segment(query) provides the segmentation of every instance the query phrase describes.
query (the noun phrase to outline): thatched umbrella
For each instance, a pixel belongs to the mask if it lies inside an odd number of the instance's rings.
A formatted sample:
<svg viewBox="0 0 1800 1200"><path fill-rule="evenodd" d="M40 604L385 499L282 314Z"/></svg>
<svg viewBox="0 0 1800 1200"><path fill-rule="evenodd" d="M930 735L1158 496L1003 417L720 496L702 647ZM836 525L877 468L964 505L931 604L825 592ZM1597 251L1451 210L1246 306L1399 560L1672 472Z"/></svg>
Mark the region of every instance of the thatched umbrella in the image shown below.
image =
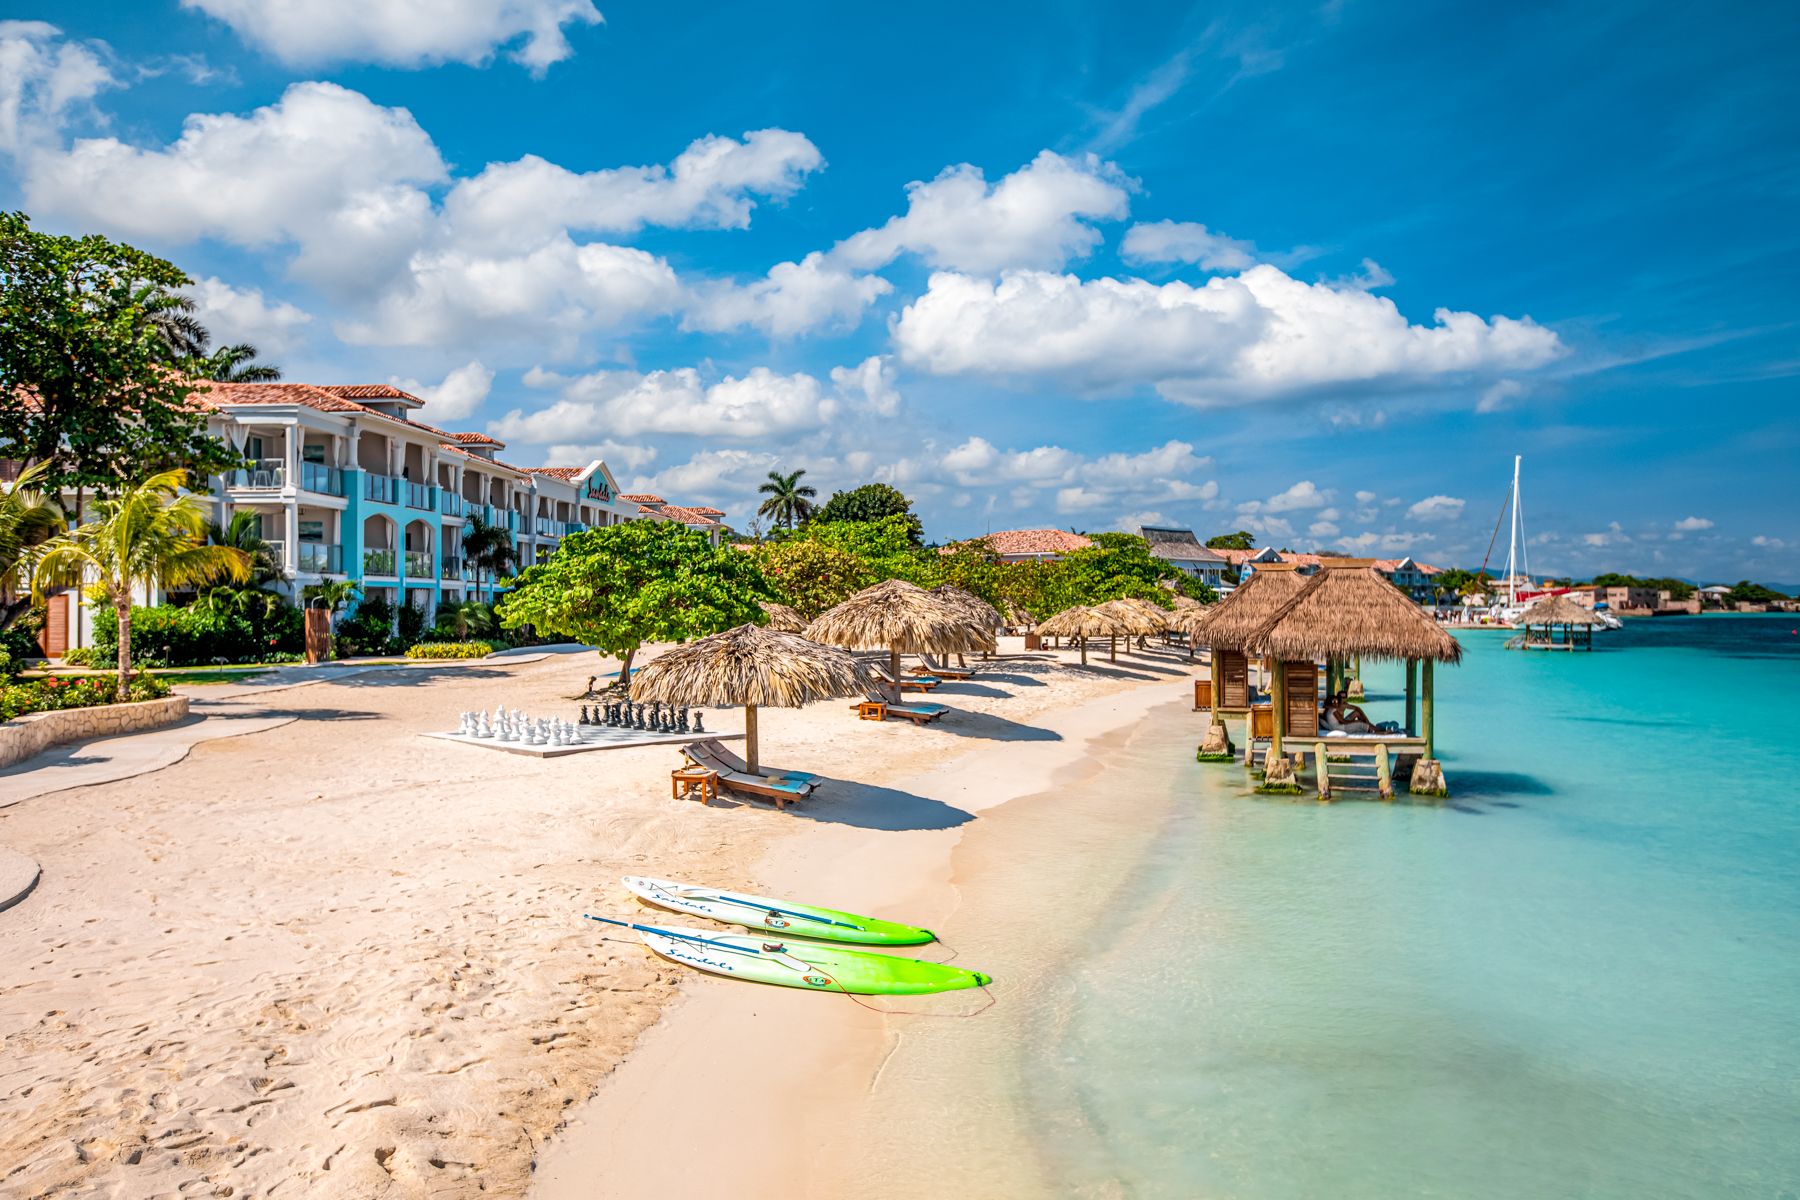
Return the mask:
<svg viewBox="0 0 1800 1200"><path fill-rule="evenodd" d="M787 605L770 601L765 601L760 603L767 619L762 623L763 627L781 632L794 633L802 633L809 622L795 609Z"/></svg>
<svg viewBox="0 0 1800 1200"><path fill-rule="evenodd" d="M1003 605L1003 614L1007 628L1020 628L1035 624L1035 619L1031 613L1021 606L1017 606L1007 600Z"/></svg>
<svg viewBox="0 0 1800 1200"><path fill-rule="evenodd" d="M900 656L904 653L961 653L993 646L992 633L975 628L967 611L953 606L914 584L896 578L867 588L820 615L807 627L806 638L855 650L888 649L895 699L899 700Z"/></svg>
<svg viewBox="0 0 1800 1200"><path fill-rule="evenodd" d="M786 632L747 624L671 649L635 672L628 687L633 701L690 705L745 706L746 760L751 773L757 772L759 763L757 714L759 707L799 707L818 700L865 695L870 682L866 668L847 652Z"/></svg>
<svg viewBox="0 0 1800 1200"><path fill-rule="evenodd" d="M1206 606L1199 601L1193 598L1180 593L1174 593L1171 598L1174 611L1178 613L1185 611L1192 611L1203 610Z"/></svg>
<svg viewBox="0 0 1800 1200"><path fill-rule="evenodd" d="M1251 650L1250 639L1257 629L1280 604L1298 592L1308 581L1285 564L1265 564L1248 576L1233 592L1211 607L1189 626L1190 637L1196 642L1213 648L1247 653Z"/></svg>
<svg viewBox="0 0 1800 1200"><path fill-rule="evenodd" d="M1111 614L1087 606L1074 606L1058 613L1037 625L1035 632L1044 636L1079 638L1082 664L1087 665L1087 638L1094 636L1106 636L1110 638L1126 632L1120 619Z"/></svg>
<svg viewBox="0 0 1800 1200"><path fill-rule="evenodd" d="M993 638L1003 622L999 611L979 596L964 589L947 583L930 589L931 594L946 603L967 613L975 628Z"/></svg>

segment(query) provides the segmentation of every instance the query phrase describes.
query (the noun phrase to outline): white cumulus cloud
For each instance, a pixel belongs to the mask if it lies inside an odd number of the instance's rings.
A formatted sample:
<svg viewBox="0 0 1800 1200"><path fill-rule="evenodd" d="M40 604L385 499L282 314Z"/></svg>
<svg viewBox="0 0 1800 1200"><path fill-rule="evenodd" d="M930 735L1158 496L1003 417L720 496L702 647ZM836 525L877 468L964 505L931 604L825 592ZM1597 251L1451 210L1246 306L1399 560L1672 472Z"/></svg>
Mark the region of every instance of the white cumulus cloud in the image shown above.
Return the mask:
<svg viewBox="0 0 1800 1200"><path fill-rule="evenodd" d="M798 263L786 262L772 267L765 278L746 284L718 282L698 287L687 303L684 328L718 332L750 325L776 337L788 337L819 328L855 326L872 303L892 290L892 284L876 275L855 273L832 263L815 251Z"/></svg>
<svg viewBox="0 0 1800 1200"><path fill-rule="evenodd" d="M196 281L186 292L194 301L194 316L211 333L214 346L247 343L255 345L263 356L286 354L297 346L300 331L312 322L312 316L291 303L268 300L259 289L234 287L215 277L205 277Z"/></svg>
<svg viewBox="0 0 1800 1200"><path fill-rule="evenodd" d="M1091 389L1150 384L1169 399L1198 404L1251 400L1320 386L1383 381L1417 381L1539 367L1564 352L1556 334L1529 320L1438 309L1432 326L1410 324L1391 300L1355 288L1300 282L1269 265L1258 265L1237 276L1216 276L1200 286L1105 278L1092 280L1038 271L1010 271L997 282L954 272L934 274L925 293L904 309L894 328L894 342L903 360L935 373L1050 377Z"/></svg>
<svg viewBox="0 0 1800 1200"><path fill-rule="evenodd" d="M1678 532L1696 532L1712 529L1715 525L1711 519L1695 516L1689 516L1674 523L1672 529Z"/></svg>
<svg viewBox="0 0 1800 1200"><path fill-rule="evenodd" d="M416 380L390 377L391 384L428 402L420 416L426 422L441 425L446 422L459 421L472 415L489 396L495 373L484 367L478 359L450 371L438 385L427 385Z"/></svg>
<svg viewBox="0 0 1800 1200"><path fill-rule="evenodd" d="M117 82L95 47L66 40L56 26L40 21L0 20L0 152L14 154L54 139L68 115Z"/></svg>
<svg viewBox="0 0 1800 1200"><path fill-rule="evenodd" d="M1137 263L1190 263L1210 271L1241 271L1254 265L1259 260L1253 243L1218 234L1201 223L1165 221L1135 224L1126 233L1121 246L1121 254L1127 261Z"/></svg>
<svg viewBox="0 0 1800 1200"><path fill-rule="evenodd" d="M1461 516L1465 506L1466 500L1439 494L1431 496L1414 503L1407 510L1408 516L1416 520L1436 522L1451 521Z"/></svg>
<svg viewBox="0 0 1800 1200"><path fill-rule="evenodd" d="M1071 158L1046 150L1025 166L990 186L980 168L965 163L947 168L933 180L909 184L907 211L878 228L863 231L839 243L832 254L851 266L871 270L885 265L903 253L915 253L930 266L980 274L1020 267L1053 269L1093 251L1102 237L1089 221L1119 219L1127 212L1129 180L1093 155Z"/></svg>
<svg viewBox="0 0 1800 1200"><path fill-rule="evenodd" d="M448 62L482 64L501 48L536 74L573 53L563 27L600 24L602 16L589 0L182 0L183 7L200 10L230 26L242 38L291 66L349 61L408 67Z"/></svg>

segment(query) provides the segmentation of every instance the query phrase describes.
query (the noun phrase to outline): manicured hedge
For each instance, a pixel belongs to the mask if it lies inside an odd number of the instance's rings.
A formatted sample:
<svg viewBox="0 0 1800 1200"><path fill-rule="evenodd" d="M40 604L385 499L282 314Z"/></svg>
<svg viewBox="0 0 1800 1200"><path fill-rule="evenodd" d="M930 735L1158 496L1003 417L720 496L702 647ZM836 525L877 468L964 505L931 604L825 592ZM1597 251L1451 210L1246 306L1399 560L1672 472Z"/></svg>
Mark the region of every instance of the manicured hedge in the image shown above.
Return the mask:
<svg viewBox="0 0 1800 1200"><path fill-rule="evenodd" d="M406 650L405 657L409 659L463 659L484 657L494 652L494 645L487 642L431 642L415 644Z"/></svg>
<svg viewBox="0 0 1800 1200"><path fill-rule="evenodd" d="M288 605L277 606L272 612L247 616L214 610L202 604L132 608L132 648L134 664L150 666L193 666L220 663L252 663L268 661L278 654L297 654L304 650L304 618L300 610ZM94 614L94 663L100 667L117 660L117 614L109 608L97 608Z"/></svg>

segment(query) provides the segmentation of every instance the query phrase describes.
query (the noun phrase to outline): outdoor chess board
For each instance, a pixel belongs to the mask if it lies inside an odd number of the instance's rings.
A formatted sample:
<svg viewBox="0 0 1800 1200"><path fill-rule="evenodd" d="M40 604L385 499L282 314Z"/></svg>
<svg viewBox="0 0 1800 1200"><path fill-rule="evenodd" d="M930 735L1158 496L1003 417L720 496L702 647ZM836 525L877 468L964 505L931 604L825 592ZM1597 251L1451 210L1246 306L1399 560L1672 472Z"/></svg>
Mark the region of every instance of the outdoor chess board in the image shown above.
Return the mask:
<svg viewBox="0 0 1800 1200"><path fill-rule="evenodd" d="M536 745L465 735L454 732L431 732L424 736L497 751L541 758L547 758L592 751L651 745L684 745L703 738L723 741L742 740L743 735L734 733L672 734L653 731L601 726L577 726L570 740L562 745Z"/></svg>
<svg viewBox="0 0 1800 1200"><path fill-rule="evenodd" d="M649 745L684 744L701 738L738 739L742 734L720 734L702 729L698 714L689 729L689 709L679 709L679 729L675 709L658 706L643 708L628 705L582 706L580 723L557 718L537 718L499 706L491 716L486 712L464 712L457 731L429 733L425 736L527 756L545 758L590 751Z"/></svg>

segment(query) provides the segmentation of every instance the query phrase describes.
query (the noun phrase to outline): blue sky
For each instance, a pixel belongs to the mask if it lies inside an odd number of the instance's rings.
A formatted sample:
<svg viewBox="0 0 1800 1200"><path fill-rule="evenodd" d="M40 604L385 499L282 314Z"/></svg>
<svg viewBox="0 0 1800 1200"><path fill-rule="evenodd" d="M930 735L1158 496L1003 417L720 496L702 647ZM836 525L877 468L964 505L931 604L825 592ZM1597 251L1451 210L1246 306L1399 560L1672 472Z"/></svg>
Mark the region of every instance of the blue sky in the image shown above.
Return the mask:
<svg viewBox="0 0 1800 1200"><path fill-rule="evenodd" d="M111 232L180 262L219 338L254 341L296 381L415 383L442 424L495 431L522 465L605 457L620 479L748 521L765 472L803 467L823 490L888 479L913 495L934 538L1016 527L1132 528L1143 519L1257 532L1262 542L1479 565L1518 452L1534 568L1800 581L1800 231L1800 10L1778 5L1507 6L1341 3L1313 6L918 5L876 12L829 4L592 7L586 0L439 0L431 26L407 19L403 0L147 0L5 6L0 33L0 201L52 229Z"/></svg>

